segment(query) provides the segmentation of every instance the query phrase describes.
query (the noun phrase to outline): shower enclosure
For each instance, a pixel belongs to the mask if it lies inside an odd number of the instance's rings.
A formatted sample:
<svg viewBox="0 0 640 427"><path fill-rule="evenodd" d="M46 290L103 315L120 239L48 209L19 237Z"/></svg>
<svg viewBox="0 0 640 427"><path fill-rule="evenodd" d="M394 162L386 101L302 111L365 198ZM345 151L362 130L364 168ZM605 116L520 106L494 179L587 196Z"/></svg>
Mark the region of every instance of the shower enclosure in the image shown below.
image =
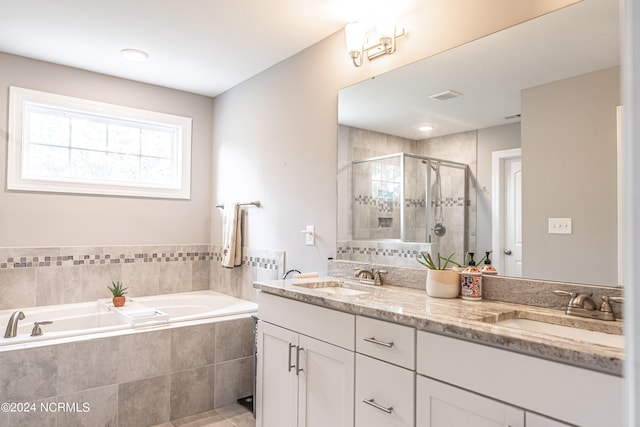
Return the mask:
<svg viewBox="0 0 640 427"><path fill-rule="evenodd" d="M389 155L353 161L351 166L352 176L352 237L356 242L365 240L411 242L430 244L429 249L434 254L438 252L447 256L453 252L457 253L455 259L461 262L468 245L467 239L468 203L467 165L455 162L405 153L398 153Z"/></svg>

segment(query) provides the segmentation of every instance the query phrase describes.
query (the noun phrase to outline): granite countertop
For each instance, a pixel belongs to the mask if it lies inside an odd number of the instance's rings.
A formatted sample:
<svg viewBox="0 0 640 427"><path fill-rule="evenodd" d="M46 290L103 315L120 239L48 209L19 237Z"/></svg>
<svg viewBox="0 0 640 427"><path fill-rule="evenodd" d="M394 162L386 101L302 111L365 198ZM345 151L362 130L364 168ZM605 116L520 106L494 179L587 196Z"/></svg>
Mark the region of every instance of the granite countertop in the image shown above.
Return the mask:
<svg viewBox="0 0 640 427"><path fill-rule="evenodd" d="M567 316L560 310L536 307L490 300L470 301L459 299L442 299L429 297L425 291L401 287L365 285L335 277L324 277L311 279L290 279L254 283L254 287L264 292L357 315L361 315L410 326L422 330L479 343L622 377L624 352L622 348L570 339L543 332L532 332L517 328L497 325L497 321L517 317L522 317L534 320L551 320L556 323L568 326L581 325L592 330L610 333L621 333L623 321L608 322ZM367 291L366 293L351 295L330 294L317 288L327 282L340 282L344 288Z"/></svg>

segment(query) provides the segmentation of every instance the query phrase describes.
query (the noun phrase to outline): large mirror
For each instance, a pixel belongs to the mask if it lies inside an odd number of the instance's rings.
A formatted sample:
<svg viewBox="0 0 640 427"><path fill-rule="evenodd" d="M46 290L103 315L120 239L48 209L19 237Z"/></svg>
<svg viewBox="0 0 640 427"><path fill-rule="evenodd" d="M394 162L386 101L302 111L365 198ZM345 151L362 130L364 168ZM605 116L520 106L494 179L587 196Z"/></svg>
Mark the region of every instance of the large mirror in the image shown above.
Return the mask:
<svg viewBox="0 0 640 427"><path fill-rule="evenodd" d="M586 0L339 91L337 259L416 267L415 255L423 250L445 254L455 253L455 260L462 261L465 251L476 252L476 259L489 251L500 274L539 279L614 286L622 283L618 273L618 117L620 106L619 2L608 0ZM432 130L420 130L423 125L433 126Z"/></svg>

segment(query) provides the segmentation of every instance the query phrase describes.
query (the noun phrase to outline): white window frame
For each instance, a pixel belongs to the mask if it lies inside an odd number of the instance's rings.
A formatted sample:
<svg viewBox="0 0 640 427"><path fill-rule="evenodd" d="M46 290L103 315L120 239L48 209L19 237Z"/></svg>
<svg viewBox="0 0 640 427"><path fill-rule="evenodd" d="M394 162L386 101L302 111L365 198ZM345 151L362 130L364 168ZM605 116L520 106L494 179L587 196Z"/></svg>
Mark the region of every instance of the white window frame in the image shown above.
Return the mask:
<svg viewBox="0 0 640 427"><path fill-rule="evenodd" d="M53 192L101 195L181 199L190 199L191 169L191 134L192 122L191 118L71 97L12 86L10 90L7 174L7 190ZM82 181L78 179L36 178L25 177L24 173L26 156L23 156L24 149L23 134L26 130L23 118L26 103L36 104L103 116L114 119L133 121L148 124L174 127L178 130L177 171L178 177L175 185L167 186L149 185L138 183L99 183L91 181Z"/></svg>

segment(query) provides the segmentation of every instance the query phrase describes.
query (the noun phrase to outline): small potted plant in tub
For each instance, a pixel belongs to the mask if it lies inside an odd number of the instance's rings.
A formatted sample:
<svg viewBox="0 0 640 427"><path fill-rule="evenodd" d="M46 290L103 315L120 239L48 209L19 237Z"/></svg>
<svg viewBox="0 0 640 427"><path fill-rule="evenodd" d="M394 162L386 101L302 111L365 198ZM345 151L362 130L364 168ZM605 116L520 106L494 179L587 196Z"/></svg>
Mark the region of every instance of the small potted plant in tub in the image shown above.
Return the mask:
<svg viewBox="0 0 640 427"><path fill-rule="evenodd" d="M119 282L112 282L112 286L106 286L111 291L113 298L112 300L115 307L121 307L125 304L125 300L126 288L122 283L118 281Z"/></svg>
<svg viewBox="0 0 640 427"><path fill-rule="evenodd" d="M426 283L427 293L430 296L440 298L456 298L460 292L460 280L458 271L453 266L461 267L458 263L452 260L453 252L449 257L445 258L438 253L437 258L437 262L435 262L429 253L421 252L417 259L420 264L428 268Z"/></svg>

